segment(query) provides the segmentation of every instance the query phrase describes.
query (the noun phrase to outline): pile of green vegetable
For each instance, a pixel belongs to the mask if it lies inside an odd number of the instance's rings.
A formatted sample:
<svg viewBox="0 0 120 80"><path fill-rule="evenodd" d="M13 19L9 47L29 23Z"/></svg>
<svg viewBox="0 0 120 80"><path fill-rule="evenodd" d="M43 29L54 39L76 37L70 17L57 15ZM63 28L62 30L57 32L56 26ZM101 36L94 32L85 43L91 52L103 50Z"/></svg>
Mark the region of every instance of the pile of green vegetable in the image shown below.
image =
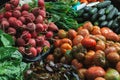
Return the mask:
<svg viewBox="0 0 120 80"><path fill-rule="evenodd" d="M81 9L77 11L78 17L77 18L78 22L83 22L87 20L91 21L94 25L97 25L101 27L105 27L105 26L110 28L117 33L120 33L120 26L119 28L120 22L119 24L120 20L120 13L117 8L113 6L114 5L110 3L112 2L108 0L108 1L101 2L96 5L91 7L92 6L87 6L82 9Z"/></svg>
<svg viewBox="0 0 120 80"><path fill-rule="evenodd" d="M73 18L78 15L76 13L71 7L71 5L72 5L75 3L71 1L73 0L66 2L68 1L64 1L60 0L59 1L53 2L47 2L45 3L46 9L46 10L48 13L48 19L51 23L51 21L54 22L55 22L55 23L58 27L58 28L62 29L60 28L67 30L72 28L73 29L77 29L78 28L78 24L76 20Z"/></svg>
<svg viewBox="0 0 120 80"><path fill-rule="evenodd" d="M20 52L18 52L17 48L13 47L14 43L13 38L9 35L0 30L0 80L23 80L23 74L27 67L27 64L23 62L22 61L22 56Z"/></svg>

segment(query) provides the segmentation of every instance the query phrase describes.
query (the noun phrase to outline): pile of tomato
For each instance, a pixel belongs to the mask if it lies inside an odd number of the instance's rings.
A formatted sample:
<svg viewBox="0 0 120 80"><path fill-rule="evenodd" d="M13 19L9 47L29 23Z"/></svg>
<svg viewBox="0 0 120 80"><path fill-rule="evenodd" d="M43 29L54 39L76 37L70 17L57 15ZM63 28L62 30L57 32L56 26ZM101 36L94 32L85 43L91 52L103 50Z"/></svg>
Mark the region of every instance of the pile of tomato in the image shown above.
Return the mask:
<svg viewBox="0 0 120 80"><path fill-rule="evenodd" d="M90 22L88 21L86 22L76 30L72 29L70 29L67 31L60 29L57 34L54 38L54 47L55 47L54 51L47 56L46 61L48 62L52 61L56 63L62 63L72 65L77 69L79 76L82 80L112 80L114 79L119 80L120 78L119 74L120 70L120 42L119 44L120 39L120 35L118 35L115 33L110 29L106 27L100 28L99 26L95 26ZM117 78L114 74L114 73L118 75ZM112 76L113 79L109 79L112 78L109 76Z"/></svg>

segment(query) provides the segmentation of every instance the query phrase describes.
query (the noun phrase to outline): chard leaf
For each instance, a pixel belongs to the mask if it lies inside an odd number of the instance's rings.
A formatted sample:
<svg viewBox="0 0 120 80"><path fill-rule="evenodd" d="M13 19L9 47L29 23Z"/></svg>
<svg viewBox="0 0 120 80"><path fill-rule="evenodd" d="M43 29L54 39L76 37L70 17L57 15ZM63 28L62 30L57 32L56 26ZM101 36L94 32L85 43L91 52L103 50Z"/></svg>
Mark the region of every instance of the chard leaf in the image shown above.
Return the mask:
<svg viewBox="0 0 120 80"><path fill-rule="evenodd" d="M1 39L0 37L2 44L3 42L3 46L5 46L5 47L14 45L14 41L12 37L11 36L7 34L5 34L1 35Z"/></svg>

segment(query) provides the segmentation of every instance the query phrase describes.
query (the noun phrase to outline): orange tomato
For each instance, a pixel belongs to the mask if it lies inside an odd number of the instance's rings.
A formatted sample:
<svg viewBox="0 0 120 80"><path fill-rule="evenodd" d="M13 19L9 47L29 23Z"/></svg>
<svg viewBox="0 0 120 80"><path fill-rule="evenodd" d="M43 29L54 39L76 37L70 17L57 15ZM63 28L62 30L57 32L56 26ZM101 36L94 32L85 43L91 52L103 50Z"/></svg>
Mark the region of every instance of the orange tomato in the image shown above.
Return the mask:
<svg viewBox="0 0 120 80"><path fill-rule="evenodd" d="M94 49L96 45L96 40L95 40L91 38L84 38L83 40L82 38L81 44L85 47L90 49Z"/></svg>
<svg viewBox="0 0 120 80"><path fill-rule="evenodd" d="M88 69L86 72L86 74L87 80L93 80L98 77L103 77L104 76L106 72L105 71L102 67L97 66L93 66L89 68Z"/></svg>
<svg viewBox="0 0 120 80"><path fill-rule="evenodd" d="M81 44L81 42L83 38L83 36L81 35L77 35L73 40L73 45L78 45L80 42Z"/></svg>
<svg viewBox="0 0 120 80"><path fill-rule="evenodd" d="M86 0L80 0L81 3L87 3L88 5L88 1Z"/></svg>
<svg viewBox="0 0 120 80"><path fill-rule="evenodd" d="M72 50L72 46L68 43L63 43L60 48L62 53L64 53L65 54L67 50Z"/></svg>
<svg viewBox="0 0 120 80"><path fill-rule="evenodd" d="M82 35L84 37L89 36L89 31L86 29L82 29L78 31L78 35Z"/></svg>
<svg viewBox="0 0 120 80"><path fill-rule="evenodd" d="M94 26L92 31L91 34L95 35L99 34L100 36L101 33L100 28L98 26Z"/></svg>
<svg viewBox="0 0 120 80"><path fill-rule="evenodd" d="M91 32L93 29L93 24L89 21L88 21L83 24L83 28L86 29Z"/></svg>
<svg viewBox="0 0 120 80"><path fill-rule="evenodd" d="M68 33L68 37L71 39L73 39L77 36L77 32L73 29L69 29Z"/></svg>
<svg viewBox="0 0 120 80"><path fill-rule="evenodd" d="M105 47L105 42L101 40L97 41L97 43L95 47L95 50L104 50L106 46Z"/></svg>
<svg viewBox="0 0 120 80"><path fill-rule="evenodd" d="M73 59L71 63L76 69L79 69L83 67L83 64L78 62L78 60L77 59Z"/></svg>
<svg viewBox="0 0 120 80"><path fill-rule="evenodd" d="M67 38L63 38L62 40L61 38L61 43L59 44L68 43L72 46L72 41L71 40Z"/></svg>
<svg viewBox="0 0 120 80"><path fill-rule="evenodd" d="M65 30L61 29L58 31L58 34L59 38L66 38L67 36L67 32Z"/></svg>
<svg viewBox="0 0 120 80"><path fill-rule="evenodd" d="M83 26L81 26L77 29L77 33L78 31L83 29Z"/></svg>
<svg viewBox="0 0 120 80"><path fill-rule="evenodd" d="M56 47L60 47L61 41L62 40L56 39L54 42L54 46Z"/></svg>
<svg viewBox="0 0 120 80"><path fill-rule="evenodd" d="M90 66L93 65L93 61L95 53L95 51L91 50L86 53L84 62L86 66Z"/></svg>
<svg viewBox="0 0 120 80"><path fill-rule="evenodd" d="M114 32L113 31L106 27L104 27L100 29L102 35L106 37L110 32Z"/></svg>
<svg viewBox="0 0 120 80"><path fill-rule="evenodd" d="M54 57L53 54L49 54L46 59L49 63L49 61L54 61Z"/></svg>

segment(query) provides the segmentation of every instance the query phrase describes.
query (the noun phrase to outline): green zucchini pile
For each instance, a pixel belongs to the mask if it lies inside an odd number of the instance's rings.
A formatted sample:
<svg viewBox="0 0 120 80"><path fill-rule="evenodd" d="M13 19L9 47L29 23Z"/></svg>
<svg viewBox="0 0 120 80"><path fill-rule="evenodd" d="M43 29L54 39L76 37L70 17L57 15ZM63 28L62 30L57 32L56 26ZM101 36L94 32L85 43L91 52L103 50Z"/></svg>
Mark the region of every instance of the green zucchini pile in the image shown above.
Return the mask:
<svg viewBox="0 0 120 80"><path fill-rule="evenodd" d="M100 3L97 4L97 5L90 7L92 6L87 6L82 9L78 10L77 12L78 16L77 21L80 22L88 21L88 20L92 22L94 25L99 25L97 26L104 27L105 26L111 28L114 32L119 33L120 33L120 26L119 28L120 24L120 13L116 7L114 7L114 5L110 2L112 1L105 1Z"/></svg>

